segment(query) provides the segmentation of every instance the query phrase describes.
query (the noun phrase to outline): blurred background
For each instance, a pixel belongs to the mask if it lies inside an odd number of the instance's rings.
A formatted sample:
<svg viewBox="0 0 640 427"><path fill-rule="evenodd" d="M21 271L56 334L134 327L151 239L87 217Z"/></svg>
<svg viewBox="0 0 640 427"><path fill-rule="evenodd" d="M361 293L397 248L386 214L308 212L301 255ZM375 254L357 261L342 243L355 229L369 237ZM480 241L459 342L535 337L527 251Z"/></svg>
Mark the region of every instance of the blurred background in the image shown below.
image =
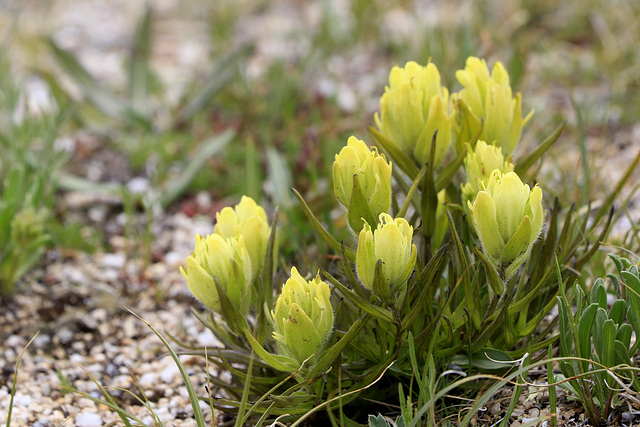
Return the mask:
<svg viewBox="0 0 640 427"><path fill-rule="evenodd" d="M0 306L0 341L8 345L0 351L11 366L31 337L42 331L33 344L34 357L25 357L16 400L16 418L26 425L39 425L41 411L54 411L50 421L61 424L75 413L101 412L95 426L117 417L78 403L78 395L59 393L60 384L74 384L97 394L79 363L112 386L131 388L127 365L154 399L172 398L171 406L159 401L159 408L186 408L183 383L160 354L158 339L121 307L125 304L143 315L150 323L191 337L203 346L217 345L190 312L200 306L190 295L178 268L193 249L195 234L212 233L216 212L248 195L264 206L270 218L279 206L280 279L294 266L307 273L329 265L334 257L324 241L315 234L290 188L296 188L325 227L340 241L355 244L332 192L332 162L351 134L372 145L368 132L393 65L434 62L450 92L461 89L454 72L464 67L467 56L484 57L490 66L500 60L509 72L513 89L522 93L523 115L534 109L514 155L517 163L566 120L567 126L542 163L529 169L543 189L547 212L557 196L564 209L574 202L585 213L589 201L595 212L614 191L618 216L609 242L638 253L640 208L636 195L639 174L635 170L624 189L615 187L640 150L640 3L636 0L421 0L188 0L0 0ZM597 252L590 270L580 282L605 275L605 252ZM201 371L197 380L203 388L209 378ZM8 402L8 387L1 388L0 399ZM172 425L185 414L169 413ZM1 380L8 380L11 370L3 370Z"/></svg>
<svg viewBox="0 0 640 427"><path fill-rule="evenodd" d="M510 74L513 88L523 93L523 114L535 109L515 156L528 152L564 120L569 124L537 176L547 195L578 202L605 198L640 146L639 94L640 60L640 4L634 0L540 1L404 1L362 0L290 1L230 0L177 2L173 0L143 1L1 0L0 5L0 34L3 81L17 85L18 108L10 116L54 116L50 152L38 140L23 143L21 149L46 157L47 175L56 177L56 215L68 224L77 213L80 228L108 216L112 205L157 216L167 212L210 215L246 194L285 211L293 239L283 239L284 255L297 253L299 240L315 239L288 188L295 186L331 225L336 205L330 192L332 159L351 134L371 143L368 133L391 67L411 61L436 63L446 86L457 91L456 70L463 68L468 55L503 62ZM632 200L619 224L624 230L637 220ZM84 230L82 240L100 244L100 232ZM30 167L40 167L35 159Z"/></svg>

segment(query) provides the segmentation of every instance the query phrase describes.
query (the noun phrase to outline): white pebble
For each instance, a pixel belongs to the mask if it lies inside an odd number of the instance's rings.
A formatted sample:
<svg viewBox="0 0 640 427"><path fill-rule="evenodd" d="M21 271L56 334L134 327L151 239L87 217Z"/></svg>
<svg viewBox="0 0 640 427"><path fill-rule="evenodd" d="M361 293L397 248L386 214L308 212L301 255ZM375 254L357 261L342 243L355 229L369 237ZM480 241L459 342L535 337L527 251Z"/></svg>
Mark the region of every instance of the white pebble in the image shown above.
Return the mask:
<svg viewBox="0 0 640 427"><path fill-rule="evenodd" d="M168 384L172 382L176 375L179 371L177 366L176 365L172 365L163 369L160 375L160 377L163 382Z"/></svg>
<svg viewBox="0 0 640 427"><path fill-rule="evenodd" d="M127 187L130 192L134 194L142 194L146 192L150 189L150 183L147 179L140 177L136 177L127 182Z"/></svg>
<svg viewBox="0 0 640 427"><path fill-rule="evenodd" d="M152 372L149 372L142 375L139 380L141 386L144 387L150 387L155 386L158 382L157 374Z"/></svg>
<svg viewBox="0 0 640 427"><path fill-rule="evenodd" d="M51 340L50 336L45 334L41 334L36 337L33 341L33 345L37 348L41 348L46 346L50 344Z"/></svg>
<svg viewBox="0 0 640 427"><path fill-rule="evenodd" d="M208 348L220 346L220 343L210 330L207 329L197 335L197 340L199 345L208 347Z"/></svg>
<svg viewBox="0 0 640 427"><path fill-rule="evenodd" d="M32 402L30 395L18 395L16 394L15 400L16 406L21 407L28 407Z"/></svg>
<svg viewBox="0 0 640 427"><path fill-rule="evenodd" d="M83 356L80 354L75 353L70 356L71 361L75 362L76 363L80 363L84 361L84 356Z"/></svg>
<svg viewBox="0 0 640 427"><path fill-rule="evenodd" d="M188 256L188 254L173 252L168 252L165 256L165 263L170 266L176 266L181 265L186 262L185 261Z"/></svg>
<svg viewBox="0 0 640 427"><path fill-rule="evenodd" d="M201 207L206 208L210 207L212 202L211 196L209 192L200 192L196 195L196 200L197 204Z"/></svg>
<svg viewBox="0 0 640 427"><path fill-rule="evenodd" d="M101 417L97 414L92 412L82 412L76 416L76 427L100 427L103 425Z"/></svg>
<svg viewBox="0 0 640 427"><path fill-rule="evenodd" d="M102 265L106 267L117 268L122 268L125 264L126 260L123 254L109 253L105 253L102 258Z"/></svg>
<svg viewBox="0 0 640 427"><path fill-rule="evenodd" d="M15 348L24 346L24 340L21 336L17 335L11 335L8 339L7 337L6 343L8 347Z"/></svg>

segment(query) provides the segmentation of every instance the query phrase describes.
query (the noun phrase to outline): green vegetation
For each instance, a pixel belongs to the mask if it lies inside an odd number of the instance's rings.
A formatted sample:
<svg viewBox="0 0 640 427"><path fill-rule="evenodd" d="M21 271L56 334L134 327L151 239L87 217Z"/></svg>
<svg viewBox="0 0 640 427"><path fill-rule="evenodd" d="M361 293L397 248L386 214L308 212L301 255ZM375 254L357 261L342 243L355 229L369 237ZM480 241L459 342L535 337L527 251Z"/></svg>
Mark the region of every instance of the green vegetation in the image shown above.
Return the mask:
<svg viewBox="0 0 640 427"><path fill-rule="evenodd" d="M635 362L640 331L640 282L637 264L610 252L640 252L639 230L630 208L638 187L631 181L640 156L632 153L611 182L597 161L616 131L630 134L638 116L638 50L640 7L630 0L610 6L596 0L584 2L476 2L454 12L443 5L441 20L427 20L410 0L397 4L351 0L344 11L319 1L316 26L291 37L292 55L268 59L254 77L248 70L262 53L258 41L230 43L242 18L269 9L268 3L219 1L208 10L210 53L206 72L192 74L180 95L174 97L153 66L155 11L147 8L132 35L122 87L107 87L52 36L37 41L56 66L34 66L53 93L51 109L34 113L25 108L24 87L11 71L7 52L0 62L0 295L9 295L49 248L95 249L96 241L85 242L87 231L66 222L59 196L70 190L115 194L126 217L125 236L134 249L129 254L151 263L151 223L160 215L173 214L200 191L217 201L238 200L245 194L264 207L218 217L215 237L199 240L183 272L189 289L208 309L195 315L223 344L215 349L196 348L189 337L173 337L173 345L150 325L180 368L198 427L205 424L198 400L235 417L235 425L302 425L306 422L372 426L465 425L508 386L513 391L500 425L507 425L534 368L545 368L551 411L557 408L556 390L560 387L580 402L593 425L605 425L625 401L637 400L640 389ZM127 162L128 178L100 183L74 174L68 163L73 154L56 147L58 136L83 132ZM212 376L209 383L221 397L204 396L192 384L178 354L202 355L202 370L212 365L231 374L229 383ZM142 424L99 385L103 397L85 396L116 411L126 426ZM149 182L148 192L131 191L126 180L138 176ZM628 225L622 235L610 233L614 224L626 218ZM142 388L133 395L154 414ZM63 376L64 392L77 391ZM360 54L372 63L358 69ZM69 77L79 91L61 83ZM359 83L369 77L375 90ZM372 108L370 96L383 99Z"/></svg>

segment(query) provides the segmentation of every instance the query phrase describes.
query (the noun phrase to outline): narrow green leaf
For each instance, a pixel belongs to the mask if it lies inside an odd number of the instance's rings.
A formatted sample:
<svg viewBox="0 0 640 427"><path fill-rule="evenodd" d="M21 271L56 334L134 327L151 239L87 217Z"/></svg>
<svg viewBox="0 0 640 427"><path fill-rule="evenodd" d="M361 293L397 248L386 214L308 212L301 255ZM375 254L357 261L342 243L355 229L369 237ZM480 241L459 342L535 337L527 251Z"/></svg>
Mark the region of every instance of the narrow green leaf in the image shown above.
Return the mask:
<svg viewBox="0 0 640 427"><path fill-rule="evenodd" d="M150 84L149 63L151 54L152 34L151 30L152 10L148 5L144 14L138 24L134 38L133 45L130 57L129 80L129 93L131 106L132 110L144 117L148 117L149 113L149 104L148 106Z"/></svg>
<svg viewBox="0 0 640 427"><path fill-rule="evenodd" d="M144 323L148 327L149 327L160 340L168 351L177 366L185 385L194 414L195 421L198 427L205 427L205 424L203 415L199 405L199 400L189 376L184 366L181 362L178 356L164 337L150 324L131 310L127 308L127 310Z"/></svg>
<svg viewBox="0 0 640 427"><path fill-rule="evenodd" d="M410 331L407 338L408 346L409 359L411 364L412 370L412 375L416 377L417 383L421 385L423 382L422 377L417 361L415 343L413 337L413 335ZM424 372L425 376L428 372Z"/></svg>
<svg viewBox="0 0 640 427"><path fill-rule="evenodd" d="M629 347L620 341L616 339L614 345L615 358L614 365L615 366L623 364L631 366L632 361L629 352Z"/></svg>
<svg viewBox="0 0 640 427"><path fill-rule="evenodd" d="M619 274L621 274L621 273L624 269L623 263L621 258L615 254L610 253L609 255L608 253L609 258L613 261L616 267Z"/></svg>
<svg viewBox="0 0 640 427"><path fill-rule="evenodd" d="M558 313L560 328L560 356L564 357L572 354L573 341L571 331L569 311L563 297L559 296L557 297L558 303L558 307L559 315Z"/></svg>
<svg viewBox="0 0 640 427"><path fill-rule="evenodd" d="M459 366L468 367L474 367L483 370L505 370L510 369L513 365L513 359L506 352L496 349L486 348L469 355L464 354L453 357L452 363Z"/></svg>
<svg viewBox="0 0 640 427"><path fill-rule="evenodd" d="M436 211L438 204L437 191L435 185L435 176L434 159L435 155L437 131L433 135L427 171L423 179L421 204L420 212L423 223L422 228L423 233L426 237L427 241L429 241L435 230L435 225Z"/></svg>
<svg viewBox="0 0 640 427"><path fill-rule="evenodd" d="M268 364L275 369L285 372L295 372L299 367L298 363L294 359L285 356L272 354L266 351L253 337L248 329L244 329L244 334L252 348L264 362Z"/></svg>
<svg viewBox="0 0 640 427"><path fill-rule="evenodd" d="M427 170L427 166L425 164L419 172L406 194L406 197L401 208L395 216L404 218L405 215L412 201L414 194L421 182L421 181Z"/></svg>
<svg viewBox="0 0 640 427"><path fill-rule="evenodd" d="M378 259L375 265L373 284L373 292L383 303L389 307L394 307L396 304L396 300L384 276L383 263L381 259Z"/></svg>
<svg viewBox="0 0 640 427"><path fill-rule="evenodd" d="M323 274L343 295L346 298L352 303L365 312L384 322L390 323L394 323L394 319L392 315L388 310L375 306L346 287L325 270L321 269L320 270Z"/></svg>
<svg viewBox="0 0 640 427"><path fill-rule="evenodd" d="M584 309L584 311L579 315L578 326L578 335L576 339L576 345L578 352L577 356L587 359L591 358L591 333L598 309L597 303L593 303ZM586 364L583 371L585 372L588 370ZM571 353L561 354L567 356L572 355ZM561 328L561 336L564 334L563 330Z"/></svg>
<svg viewBox="0 0 640 427"><path fill-rule="evenodd" d="M437 177L435 181L435 187L437 192L438 192L447 187L463 163L467 153L464 149L457 157L441 170Z"/></svg>
<svg viewBox="0 0 640 427"><path fill-rule="evenodd" d="M616 299L611 306L609 313L609 318L615 322L616 326L618 326L623 324L625 317L626 309L627 309L625 300L620 299Z"/></svg>
<svg viewBox="0 0 640 427"><path fill-rule="evenodd" d="M626 293L629 306L629 311L627 315L632 326L637 336L640 336L640 278L628 271L622 271L621 276L626 287Z"/></svg>
<svg viewBox="0 0 640 427"><path fill-rule="evenodd" d="M606 350L604 348L605 343L604 330L604 325L605 321L609 320L605 309L598 307L595 318L595 322L594 327L592 330L593 346L595 350L595 354L601 359ZM582 358L586 356L581 355Z"/></svg>
<svg viewBox="0 0 640 427"><path fill-rule="evenodd" d="M549 345L547 354L548 360L546 367L547 369L547 383L549 386L548 390L549 394L550 415L551 427L557 427L557 421L558 417L557 412L557 399L556 386L554 385L556 381L553 371L553 363L550 361L553 357L553 347Z"/></svg>
<svg viewBox="0 0 640 427"><path fill-rule="evenodd" d="M505 413L502 421L499 426L501 427L505 427L508 425L514 410L520 401L520 397L525 388L526 380L523 378L527 376L526 372L521 375L517 377L513 392L509 404ZM525 361L524 366L528 365ZM528 361L530 359L525 359Z"/></svg>
<svg viewBox="0 0 640 427"><path fill-rule="evenodd" d="M435 284L435 277L441 267L443 261L448 254L448 244L439 249L437 253L430 259L419 280L420 291L417 298L408 302L410 309L408 314L402 316L402 324L401 331L407 330L423 312L423 308L427 301L427 296Z"/></svg>
<svg viewBox="0 0 640 427"><path fill-rule="evenodd" d="M7 205L18 204L22 201L25 189L23 187L25 171L22 167L15 166L11 168L6 178L4 185L4 190L2 196L2 202Z"/></svg>
<svg viewBox="0 0 640 427"><path fill-rule="evenodd" d="M370 209L368 202L363 192L360 182L358 174L353 175L353 187L348 209L348 218L349 224L354 233L358 234L363 227L363 218L374 230L376 226L377 221Z"/></svg>
<svg viewBox="0 0 640 427"><path fill-rule="evenodd" d="M522 159L518 161L515 167L515 172L520 176L524 176L529 168L540 158L541 158L549 148L559 137L566 125L566 121L563 121L554 131L551 135L541 142L535 149Z"/></svg>
<svg viewBox="0 0 640 427"><path fill-rule="evenodd" d="M276 207L273 214L273 218L270 226L271 230L267 244L263 268L261 273L262 281L262 293L264 302L267 304L267 312L273 308L273 290L276 285L275 282L275 273L278 249L276 244L277 238L277 227L279 212L279 208Z"/></svg>
<svg viewBox="0 0 640 427"><path fill-rule="evenodd" d="M7 414L6 427L9 427L11 424L11 420L15 394L17 389L17 383L19 372L19 367L25 352L39 334L39 330L29 341L22 350L19 355L15 364L13 372L13 380L10 392L10 399L9 404L7 410Z"/></svg>
<svg viewBox="0 0 640 427"><path fill-rule="evenodd" d="M124 190L123 185L114 183L104 183L94 182L78 176L62 173L58 182L59 187L64 190L71 191L89 192L103 194L111 194L115 196L120 196Z"/></svg>
<svg viewBox="0 0 640 427"><path fill-rule="evenodd" d="M495 294L499 296L503 294L505 290L505 285L494 265L490 262L481 250L474 246L474 251L478 257L482 260L489 279L489 284Z"/></svg>
<svg viewBox="0 0 640 427"><path fill-rule="evenodd" d="M235 423L235 427L242 427L246 418L249 414L245 414L245 409L248 403L250 390L251 390L252 371L253 371L254 352L251 352L249 363L247 367L247 374L239 407L238 408L238 412Z"/></svg>
<svg viewBox="0 0 640 427"><path fill-rule="evenodd" d="M600 308L607 309L607 298L606 291L603 280L599 277L595 282L592 288L589 293L590 303L596 303Z"/></svg>
<svg viewBox="0 0 640 427"><path fill-rule="evenodd" d="M616 365L615 350L615 340L617 332L617 327L613 320L609 319L604 321L603 330L603 344L601 349L603 353L599 356L602 363L608 367L612 367Z"/></svg>
<svg viewBox="0 0 640 427"><path fill-rule="evenodd" d="M128 107L110 92L103 88L86 70L70 53L62 49L51 39L46 39L57 61L74 80L80 86L88 100L99 110L108 116L126 123L139 125L148 130L152 129L152 125L149 119L136 113Z"/></svg>
<svg viewBox="0 0 640 427"><path fill-rule="evenodd" d="M291 190L301 205L314 230L319 234L332 249L338 253L342 253L342 245L322 226L318 220L297 190L293 188ZM344 250L345 255L349 261L354 262L355 260L355 253L351 248L345 247Z"/></svg>
<svg viewBox="0 0 640 427"><path fill-rule="evenodd" d="M214 283L216 287L220 301L220 304L222 312L222 316L229 329L237 335L241 336L244 329L248 327L246 319L237 309L229 298L225 289L220 283L217 277L214 277ZM232 268L238 268L236 262L232 259Z"/></svg>
<svg viewBox="0 0 640 427"><path fill-rule="evenodd" d="M369 132L374 139L388 155L391 161L395 164L413 181L419 173L419 170L412 159L406 154L393 142L372 126L369 126Z"/></svg>
<svg viewBox="0 0 640 427"><path fill-rule="evenodd" d="M161 202L164 207L168 206L186 191L195 177L211 158L218 153L234 138L235 134L232 130L228 130L220 134L215 136L205 141L199 146L197 151L182 170L181 174L167 182L162 190Z"/></svg>
<svg viewBox="0 0 640 427"><path fill-rule="evenodd" d="M179 116L175 126L180 127L185 123L187 123L198 113L208 106L213 97L228 83L235 77L238 72L240 62L245 60L253 50L253 46L245 45L218 59L214 67L205 84L198 87L197 95L186 105Z"/></svg>
<svg viewBox="0 0 640 427"><path fill-rule="evenodd" d="M616 340L621 342L628 350L630 348L632 335L633 334L632 327L626 323L619 326L616 335Z"/></svg>
<svg viewBox="0 0 640 427"><path fill-rule="evenodd" d="M273 198L275 203L287 210L293 206L293 202L288 191L291 187L292 183L292 176L289 165L283 155L275 149L270 147L266 151L269 174L268 178L273 187Z"/></svg>
<svg viewBox="0 0 640 427"><path fill-rule="evenodd" d="M466 253L455 227L455 223L450 211L448 209L446 212L449 223L449 228L456 250L458 256L460 273L461 273L462 289L465 296L465 301L475 327L480 328L480 316L476 306L477 301L479 301L477 289L473 287L469 277L475 273L470 268Z"/></svg>
<svg viewBox="0 0 640 427"><path fill-rule="evenodd" d="M338 357L342 351L353 339L361 330L365 323L363 319L356 319L347 332L332 346L321 353L314 364L309 371L307 375L307 379L312 380L323 374L328 368Z"/></svg>

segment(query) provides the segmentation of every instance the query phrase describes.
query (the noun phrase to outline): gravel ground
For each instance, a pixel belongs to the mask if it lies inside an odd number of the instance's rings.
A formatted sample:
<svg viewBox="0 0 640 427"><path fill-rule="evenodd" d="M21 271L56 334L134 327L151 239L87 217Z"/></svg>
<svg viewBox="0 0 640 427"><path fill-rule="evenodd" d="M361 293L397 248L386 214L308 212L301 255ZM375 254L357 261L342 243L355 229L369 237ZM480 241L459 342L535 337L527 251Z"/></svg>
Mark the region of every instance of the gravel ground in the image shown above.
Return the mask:
<svg viewBox="0 0 640 427"><path fill-rule="evenodd" d="M118 420L117 415L106 407L76 393L63 394L60 387L61 377L72 383L77 389L94 397L101 397L97 387L91 380L90 375L106 386L136 391L135 377L144 391L154 411L167 426L195 426L187 393L176 367L159 340L146 325L123 308L129 308L158 329L176 336L188 336L192 342L211 347L217 345L214 336L200 324L191 312L192 307L199 308L178 271L178 266L191 252L195 234L212 232L212 224L175 214L158 221L154 227L157 234L153 248L154 253L164 254L143 270L138 260L129 258L122 238L116 235L111 239L112 253L83 254L50 254L45 266L35 271L24 280L21 292L2 301L3 310L0 314L0 337L2 358L6 361L1 373L2 383L12 380L13 365L29 339L36 336L20 365L12 422L15 426L42 426L73 425L86 427L107 425ZM182 361L200 395L205 395L206 376L202 359L183 356ZM149 411L124 392L115 390L113 394L146 424L153 424ZM0 389L0 423L6 422L10 388L8 384ZM211 411L203 405L204 412L211 422Z"/></svg>
<svg viewBox="0 0 640 427"><path fill-rule="evenodd" d="M179 211L159 215L152 226L153 239L151 263L145 266L124 237L124 218L116 201L68 192L61 201L71 214L107 231L111 252L94 254L50 252L40 266L24 278L19 293L0 301L0 352L3 361L0 373L0 424L5 424L14 364L28 341L38 333L20 364L12 426L47 426L70 425L85 427L119 424L115 412L76 393L61 393L60 378L70 382L81 391L99 398L98 388L90 379L91 375L106 386L137 390L134 378L141 384L153 410L167 426L195 426L186 391L175 366L152 331L123 307L128 307L158 329L180 336L188 336L200 345L215 346L215 338L191 315L191 308L198 308L177 269L192 250L195 235L213 231L211 215L191 217ZM21 11L19 26L25 37L51 33L61 46L72 51L106 85L123 85L122 61L136 20L144 3L121 0L101 1L56 0L43 9L39 1L8 1L0 4L0 28L8 28L17 10ZM199 73L206 65L206 54L213 48L205 43L206 26L197 2L186 8L175 0L153 1L158 18L155 31L159 36L153 66L176 95L188 79L183 70ZM315 2L275 1L268 8L240 19L236 30L238 43L249 39L257 42L256 52L249 63L248 74L257 79L271 59L300 55L309 45L305 37L290 37L318 21L319 7ZM373 111L390 66L372 47L350 57L335 57L322 75L315 82L317 91L336 96L341 107L349 112L361 104ZM640 125L606 134L587 134L587 142L605 186L611 186L640 145ZM542 115L546 108L573 118L566 91L540 90L525 80L524 99ZM548 412L546 396L532 391L524 395L511 426L517 426ZM206 374L201 358L182 357L198 393L205 396ZM111 390L120 403L146 423L153 424L148 410L123 391ZM588 425L579 406L560 398L565 425ZM190 200L190 212L214 213L225 201L210 201L204 194ZM574 146L564 149L553 164L574 172L580 156ZM388 28L409 27L415 18L399 11L386 18ZM113 172L106 156L94 156L88 176ZM477 416L478 423L490 425L507 405L498 403ZM632 408L624 408L616 415L619 424L640 426ZM16 69L31 67L33 52L12 52ZM550 58L532 58L528 79L543 71ZM462 6L445 14L462 20L470 11ZM343 19L346 13L340 1L332 1L337 19ZM637 205L631 204L631 222L640 217ZM549 172L550 178L562 182L566 175ZM436 2L428 7L452 8L444 2ZM207 422L213 422L209 408L203 407ZM26 81L37 93L38 79ZM629 228L623 221L617 227L619 234ZM511 390L505 390L502 397L508 398ZM238 2L240 9L248 2Z"/></svg>

